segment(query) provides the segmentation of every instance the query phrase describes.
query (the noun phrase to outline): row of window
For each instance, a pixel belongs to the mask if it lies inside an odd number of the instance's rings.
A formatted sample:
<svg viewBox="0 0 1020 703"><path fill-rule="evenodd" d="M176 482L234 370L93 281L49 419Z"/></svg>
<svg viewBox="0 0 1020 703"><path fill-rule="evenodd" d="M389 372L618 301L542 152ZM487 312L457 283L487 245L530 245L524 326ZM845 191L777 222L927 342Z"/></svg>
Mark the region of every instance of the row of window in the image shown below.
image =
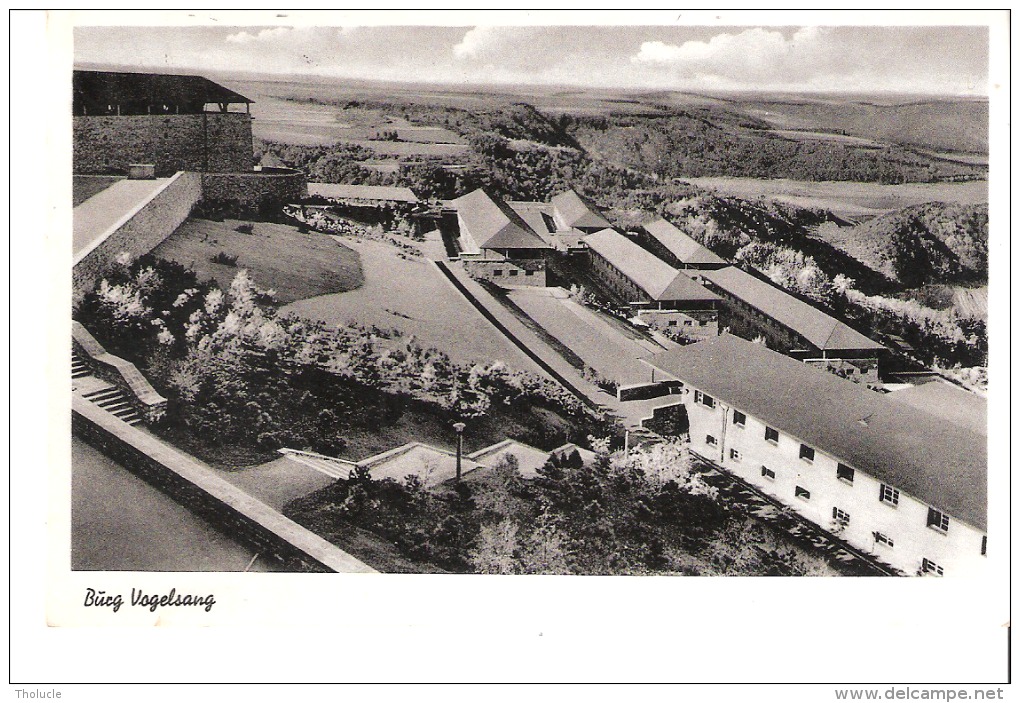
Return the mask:
<svg viewBox="0 0 1020 703"><path fill-rule="evenodd" d="M927 516L927 526L942 533L948 533L950 520L948 515L943 512L929 506ZM893 507L897 507L899 502L900 493L898 489L886 484L881 484L879 498L881 502Z"/></svg>
<svg viewBox="0 0 1020 703"><path fill-rule="evenodd" d="M949 516L942 512L933 508L928 509L927 526L942 533L947 533L949 528ZM900 493L895 487L885 484L880 484L879 501L893 507L898 506ZM836 476L840 480L850 485L854 484L855 470L841 462L837 462ZM695 402L710 408L715 408L715 398L699 391L695 391ZM815 449L805 444L800 444L799 458L811 463L815 461ZM747 416L743 413L734 409L732 423L740 428L746 426ZM778 444L779 431L766 425L765 430L765 440ZM775 472L762 466L762 476L775 480ZM741 457L739 450L730 449L730 460L740 461ZM809 499L811 493L798 487L797 497ZM711 446L717 446L717 441L715 437L708 435L705 442Z"/></svg>
<svg viewBox="0 0 1020 703"><path fill-rule="evenodd" d="M519 271L516 269L510 269L507 273L509 277L514 277L519 275ZM503 269L493 269L493 277L501 277L503 274ZM527 270L523 272L525 276L533 276L535 273L535 271Z"/></svg>

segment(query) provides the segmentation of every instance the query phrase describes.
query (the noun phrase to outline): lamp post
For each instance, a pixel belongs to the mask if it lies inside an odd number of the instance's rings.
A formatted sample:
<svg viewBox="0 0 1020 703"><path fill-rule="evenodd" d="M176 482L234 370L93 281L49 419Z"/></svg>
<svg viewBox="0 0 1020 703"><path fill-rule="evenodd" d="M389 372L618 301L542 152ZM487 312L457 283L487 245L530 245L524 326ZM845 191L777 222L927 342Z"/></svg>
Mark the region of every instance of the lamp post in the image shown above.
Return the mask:
<svg viewBox="0 0 1020 703"><path fill-rule="evenodd" d="M458 483L461 479L462 469L462 458L463 436L463 432L466 427L465 423L459 422L453 424L453 428L457 434L456 465L456 472L455 479Z"/></svg>

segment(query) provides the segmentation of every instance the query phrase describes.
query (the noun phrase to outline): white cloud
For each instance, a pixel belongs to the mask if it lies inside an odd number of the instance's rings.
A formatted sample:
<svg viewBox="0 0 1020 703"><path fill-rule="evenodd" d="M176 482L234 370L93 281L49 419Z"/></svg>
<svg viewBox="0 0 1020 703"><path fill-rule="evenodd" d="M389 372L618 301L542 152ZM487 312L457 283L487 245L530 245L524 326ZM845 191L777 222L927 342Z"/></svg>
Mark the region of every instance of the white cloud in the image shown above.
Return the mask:
<svg viewBox="0 0 1020 703"><path fill-rule="evenodd" d="M718 34L707 41L690 41L677 45L656 41L643 42L638 53L630 58L633 63L668 67L689 75L708 79L739 82L749 77L772 78L785 82L809 79L833 62L833 46L827 40L827 30L808 26L798 30L788 38L781 31L753 28L735 34L727 33Z"/></svg>
<svg viewBox="0 0 1020 703"><path fill-rule="evenodd" d="M495 42L499 41L501 31L506 32L505 28L489 27L482 26L468 30L460 42L453 47L453 53L458 59L470 58L486 51Z"/></svg>
<svg viewBox="0 0 1020 703"><path fill-rule="evenodd" d="M254 35L246 31L242 31L227 36L226 41L231 43L244 44L260 41L265 41L278 39L292 32L294 28L286 27L274 27L261 30Z"/></svg>

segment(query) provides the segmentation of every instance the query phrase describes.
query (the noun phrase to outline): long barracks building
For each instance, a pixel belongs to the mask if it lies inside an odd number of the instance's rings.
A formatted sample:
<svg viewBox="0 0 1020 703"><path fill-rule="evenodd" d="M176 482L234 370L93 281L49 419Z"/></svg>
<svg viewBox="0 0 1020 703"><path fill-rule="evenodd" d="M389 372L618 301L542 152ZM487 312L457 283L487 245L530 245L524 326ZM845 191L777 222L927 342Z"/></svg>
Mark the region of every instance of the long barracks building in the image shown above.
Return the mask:
<svg viewBox="0 0 1020 703"><path fill-rule="evenodd" d="M658 355L650 363L667 376L683 383L683 403L687 409L691 448L820 526L834 532L851 545L908 574L969 574L984 567L987 544L987 438L959 423L952 422L797 361L731 335L722 336Z"/></svg>
<svg viewBox="0 0 1020 703"><path fill-rule="evenodd" d="M749 339L762 335L769 347L824 367L837 374L855 380L878 381L879 362L886 351L885 347L822 311L777 287L734 266L697 272L695 277L722 298L720 325L727 327L735 334Z"/></svg>
<svg viewBox="0 0 1020 703"><path fill-rule="evenodd" d="M718 312L719 296L693 280L685 273L674 268L629 239L612 229L605 229L583 238L590 252L591 272L615 295L628 303L635 316L652 327L682 330L686 335L696 338L712 337L718 334Z"/></svg>

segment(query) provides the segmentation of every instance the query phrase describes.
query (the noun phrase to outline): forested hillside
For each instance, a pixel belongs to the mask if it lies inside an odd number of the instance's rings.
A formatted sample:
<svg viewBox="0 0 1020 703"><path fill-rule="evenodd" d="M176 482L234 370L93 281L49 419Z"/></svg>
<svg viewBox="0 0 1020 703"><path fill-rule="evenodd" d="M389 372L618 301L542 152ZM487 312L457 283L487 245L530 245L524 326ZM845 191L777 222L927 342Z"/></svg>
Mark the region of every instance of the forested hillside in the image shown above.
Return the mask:
<svg viewBox="0 0 1020 703"><path fill-rule="evenodd" d="M988 261L988 205L971 206L929 203L911 207L878 217L854 227L827 227L818 231L824 239L870 267L909 287L931 284L986 281Z"/></svg>
<svg viewBox="0 0 1020 703"><path fill-rule="evenodd" d="M667 178L723 176L809 180L877 182L881 183L924 182L982 175L983 167L937 160L893 144L863 144L799 139L780 135L770 131L768 123L743 115L717 110L682 110L668 116L644 116L618 115L570 118L565 124L566 131L591 154L620 165L648 171Z"/></svg>

